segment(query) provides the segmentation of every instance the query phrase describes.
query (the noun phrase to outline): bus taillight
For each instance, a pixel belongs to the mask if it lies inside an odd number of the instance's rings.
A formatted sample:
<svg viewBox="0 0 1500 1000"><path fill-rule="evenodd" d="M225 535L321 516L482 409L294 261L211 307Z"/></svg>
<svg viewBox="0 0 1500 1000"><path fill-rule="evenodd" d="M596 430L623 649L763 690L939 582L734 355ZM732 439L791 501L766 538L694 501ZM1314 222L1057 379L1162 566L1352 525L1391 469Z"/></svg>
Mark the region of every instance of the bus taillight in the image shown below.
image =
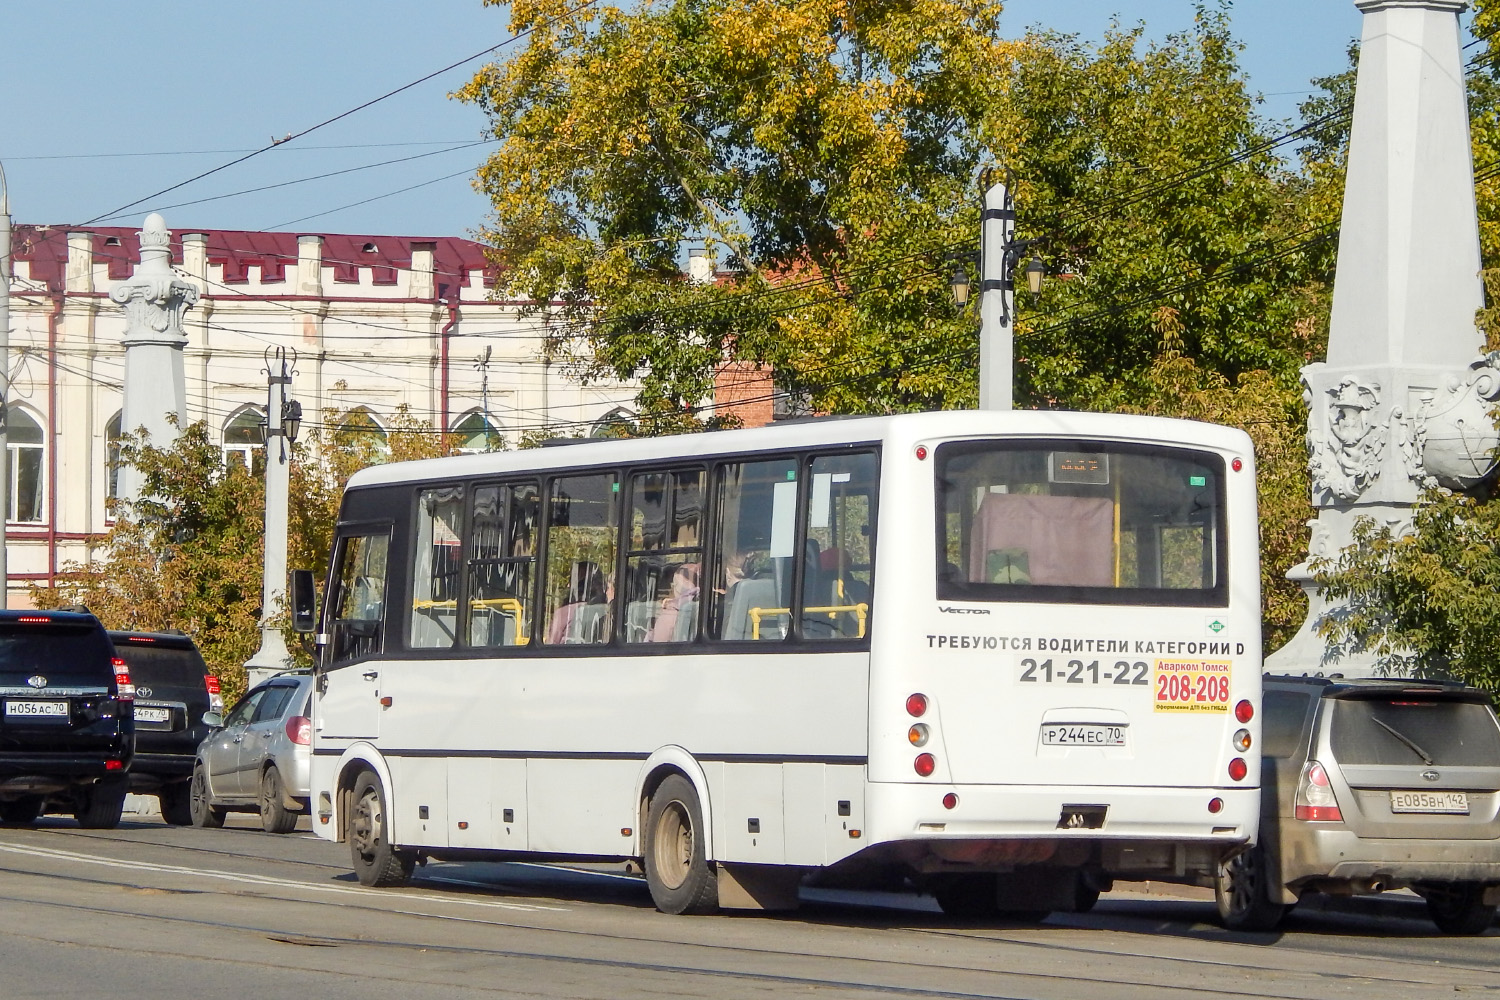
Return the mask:
<svg viewBox="0 0 1500 1000"><path fill-rule="evenodd" d="M958 797L955 793L949 792L943 796L942 803L945 809L954 809L958 803Z"/></svg>
<svg viewBox="0 0 1500 1000"><path fill-rule="evenodd" d="M1213 797L1208 804L1208 811L1212 814L1216 814L1222 811L1224 807L1224 803L1222 799L1218 797Z"/></svg>
<svg viewBox="0 0 1500 1000"><path fill-rule="evenodd" d="M1235 716L1238 722L1242 724L1248 723L1254 716L1255 712L1253 704L1248 700L1240 700L1235 707Z"/></svg>
<svg viewBox="0 0 1500 1000"><path fill-rule="evenodd" d="M1243 752L1248 751L1252 744L1252 737L1250 733L1247 729L1239 729L1234 735L1232 742L1234 746L1238 751Z"/></svg>
<svg viewBox="0 0 1500 1000"><path fill-rule="evenodd" d="M914 769L919 776L926 777L930 776L934 773L936 765L935 759L933 755L929 753L924 753L917 756L914 762Z"/></svg>
<svg viewBox="0 0 1500 1000"><path fill-rule="evenodd" d="M1228 773L1231 779L1235 781L1239 781L1244 779L1248 772L1248 766L1245 760L1239 756L1231 760L1228 767Z"/></svg>
<svg viewBox="0 0 1500 1000"><path fill-rule="evenodd" d="M916 717L920 717L924 715L928 707L928 699L924 694L918 693L914 693L907 698L906 703L906 709L909 715Z"/></svg>
<svg viewBox="0 0 1500 1000"><path fill-rule="evenodd" d="M918 723L910 727L908 734L909 741L912 745L920 747L925 745L929 738L930 733L929 728L926 724Z"/></svg>

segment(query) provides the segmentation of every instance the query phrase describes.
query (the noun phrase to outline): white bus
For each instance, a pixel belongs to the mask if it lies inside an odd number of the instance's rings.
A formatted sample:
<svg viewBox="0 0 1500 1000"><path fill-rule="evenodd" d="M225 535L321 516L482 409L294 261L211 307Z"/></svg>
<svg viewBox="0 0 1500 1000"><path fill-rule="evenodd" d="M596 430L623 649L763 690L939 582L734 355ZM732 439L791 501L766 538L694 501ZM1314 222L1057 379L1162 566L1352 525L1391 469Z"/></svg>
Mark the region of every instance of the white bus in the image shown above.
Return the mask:
<svg viewBox="0 0 1500 1000"><path fill-rule="evenodd" d="M657 907L666 912L794 905L801 879L844 885L905 879L955 914L1031 916L1088 905L1115 877L1208 883L1219 864L1254 838L1259 810L1260 601L1252 443L1238 429L1138 416L1022 411L934 413L800 422L766 428L446 458L368 468L351 477L342 503L319 632L311 794L314 830L350 845L353 868L367 886L400 883L419 859L626 861L640 864Z"/></svg>

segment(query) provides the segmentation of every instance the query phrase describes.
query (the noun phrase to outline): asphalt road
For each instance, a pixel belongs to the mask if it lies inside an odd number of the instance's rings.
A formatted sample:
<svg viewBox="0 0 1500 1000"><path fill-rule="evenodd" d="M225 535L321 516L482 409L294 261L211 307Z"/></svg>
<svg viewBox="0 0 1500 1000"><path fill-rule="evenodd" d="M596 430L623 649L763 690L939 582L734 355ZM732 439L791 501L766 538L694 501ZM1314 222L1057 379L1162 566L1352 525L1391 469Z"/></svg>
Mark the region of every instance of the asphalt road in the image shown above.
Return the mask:
<svg viewBox="0 0 1500 1000"><path fill-rule="evenodd" d="M31 828L0 828L0 998L108 997L363 1000L434 998L842 998L921 997L1104 1000L1108 998L1411 998L1500 993L1500 930L1475 939L1438 936L1419 903L1394 902L1362 912L1303 904L1278 934L1231 934L1216 927L1208 900L1128 892L1109 894L1091 914L1055 916L1038 926L973 926L950 921L921 897L808 890L798 913L668 917L654 911L641 881L618 873L518 864L428 864L407 889L370 890L357 885L347 867L345 850L300 831L281 837L260 833L251 817L233 817L224 831L170 828L153 819L128 820L116 831L84 831L68 820L48 817Z"/></svg>

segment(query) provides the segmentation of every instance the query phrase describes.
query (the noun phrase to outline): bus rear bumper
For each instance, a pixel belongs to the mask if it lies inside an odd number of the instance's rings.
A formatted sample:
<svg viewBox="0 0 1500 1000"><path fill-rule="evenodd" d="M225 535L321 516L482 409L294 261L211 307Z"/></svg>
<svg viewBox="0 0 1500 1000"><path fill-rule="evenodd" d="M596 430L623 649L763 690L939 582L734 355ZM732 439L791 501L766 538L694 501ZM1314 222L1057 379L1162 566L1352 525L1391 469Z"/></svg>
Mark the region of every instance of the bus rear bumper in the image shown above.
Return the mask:
<svg viewBox="0 0 1500 1000"><path fill-rule="evenodd" d="M939 870L955 864L1000 868L1031 864L1096 867L1126 877L1135 872L1185 876L1203 872L1255 839L1260 815L1259 788L1172 787L961 785L874 783L867 785L866 832L868 846L880 844L918 869ZM943 802L949 793L957 798L950 809Z"/></svg>

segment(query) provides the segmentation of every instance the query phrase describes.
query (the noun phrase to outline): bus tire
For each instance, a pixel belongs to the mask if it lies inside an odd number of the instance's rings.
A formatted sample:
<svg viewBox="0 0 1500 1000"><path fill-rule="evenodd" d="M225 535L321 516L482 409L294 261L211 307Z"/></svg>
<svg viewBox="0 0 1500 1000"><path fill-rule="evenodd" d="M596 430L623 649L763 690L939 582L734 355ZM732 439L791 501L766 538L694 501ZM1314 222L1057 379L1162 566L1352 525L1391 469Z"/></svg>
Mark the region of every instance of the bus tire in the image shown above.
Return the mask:
<svg viewBox="0 0 1500 1000"><path fill-rule="evenodd" d="M415 861L414 855L396 848L388 840L387 807L382 784L375 772L366 770L359 775L353 786L352 805L346 833L351 851L351 865L360 883L372 887L387 887L403 884L411 875Z"/></svg>
<svg viewBox="0 0 1500 1000"><path fill-rule="evenodd" d="M703 828L701 805L693 785L681 774L672 774L662 781L650 799L645 835L643 864L650 893L657 908L667 914L709 913L718 910L717 874L706 859L706 833Z"/></svg>
<svg viewBox="0 0 1500 1000"><path fill-rule="evenodd" d="M1215 878L1215 901L1221 921L1226 928L1239 931L1271 931L1280 924L1288 909L1270 896L1281 887L1271 885L1273 876L1262 846L1256 844L1219 866Z"/></svg>
<svg viewBox="0 0 1500 1000"><path fill-rule="evenodd" d="M968 875L938 875L931 887L932 895L945 915L964 920L994 919L1000 915L997 880L993 874L980 873Z"/></svg>

